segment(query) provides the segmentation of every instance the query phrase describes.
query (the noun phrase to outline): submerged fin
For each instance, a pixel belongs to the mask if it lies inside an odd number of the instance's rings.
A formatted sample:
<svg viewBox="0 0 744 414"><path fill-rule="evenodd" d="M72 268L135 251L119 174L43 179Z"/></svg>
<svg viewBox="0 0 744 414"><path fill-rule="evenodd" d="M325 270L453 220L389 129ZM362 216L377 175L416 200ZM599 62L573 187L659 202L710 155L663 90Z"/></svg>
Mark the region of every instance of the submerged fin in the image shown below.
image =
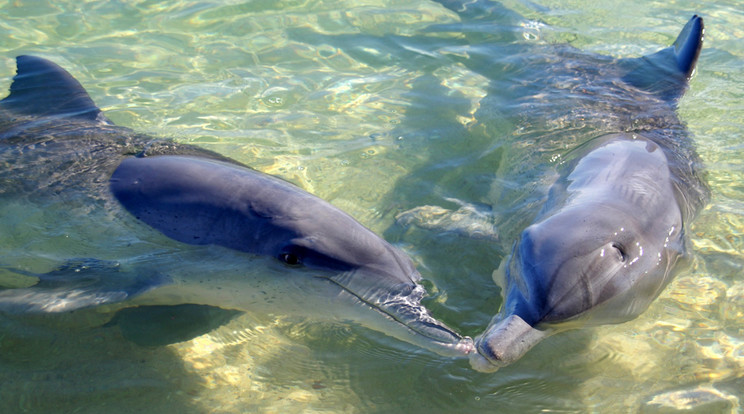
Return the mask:
<svg viewBox="0 0 744 414"><path fill-rule="evenodd" d="M142 275L122 271L118 263L91 259L74 260L46 274L34 274L18 270L13 271L18 274L38 278L38 282L34 286L19 288L0 289L0 311L14 314L27 313L59 313L106 304L121 302L159 286L169 283L167 278L156 273Z"/></svg>
<svg viewBox="0 0 744 414"><path fill-rule="evenodd" d="M206 305L184 304L183 305L161 306L145 306L122 309L106 326L118 325L125 338L141 346L162 346L189 340L209 332L225 324L242 313L241 311L224 309Z"/></svg>
<svg viewBox="0 0 744 414"><path fill-rule="evenodd" d="M10 88L10 95L0 102L1 107L18 114L41 117L59 116L111 123L102 113L79 82L65 70L51 61L38 57L25 55L16 57L17 67L17 73Z"/></svg>
<svg viewBox="0 0 744 414"><path fill-rule="evenodd" d="M693 74L697 60L701 50L704 36L704 26L702 17L694 15L682 30L673 45L653 54L639 58L622 60L621 64L627 66L629 70L628 74L624 77L624 81L637 87L653 93L666 101L673 101L681 97L687 86L687 82Z"/></svg>

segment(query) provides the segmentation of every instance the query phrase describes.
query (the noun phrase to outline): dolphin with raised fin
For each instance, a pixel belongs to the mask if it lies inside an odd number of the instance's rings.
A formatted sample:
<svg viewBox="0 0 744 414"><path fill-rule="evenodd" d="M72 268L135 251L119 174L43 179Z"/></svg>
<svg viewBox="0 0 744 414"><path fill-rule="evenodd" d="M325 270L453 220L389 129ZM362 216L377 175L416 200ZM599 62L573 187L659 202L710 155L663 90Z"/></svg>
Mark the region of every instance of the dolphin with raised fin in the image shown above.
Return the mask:
<svg viewBox="0 0 744 414"><path fill-rule="evenodd" d="M472 339L460 335L435 318L420 304L425 292L419 281L421 277L410 258L339 209L285 181L251 169L210 151L168 140L157 140L113 124L101 111L76 79L58 65L37 56L19 56L10 95L0 102L0 198L29 200L90 198L92 210L101 201L117 219L109 222L85 222L86 217L69 217L85 226L118 226L130 212L138 221L141 233L148 226L177 241L191 245L214 245L256 256L267 256L287 264L280 277L274 273L195 283L175 275L150 274L142 269L127 270L116 264L104 265L94 260L79 261L42 275L16 271L37 280L31 286L0 287L0 310L12 313L64 312L97 306L121 309L139 305L164 306L195 304L236 310L269 309L276 313L289 312L353 321L445 355L466 355L474 349Z"/></svg>
<svg viewBox="0 0 744 414"><path fill-rule="evenodd" d="M704 28L702 18L694 15L686 25L672 46L646 57L613 61L614 68L605 72L615 74L613 89L606 89L607 100L640 112L635 125L620 124L624 129L601 134L573 151L550 191L542 210L531 224L523 230L505 270L505 303L500 313L476 340L477 353L472 354L471 365L480 371L492 371L516 361L546 336L575 327L622 322L635 318L657 297L674 276L677 262L687 254L685 241L687 225L708 200L708 190L696 169L696 155L690 147L685 130L673 114L676 100L682 96L693 73L702 45ZM599 91L587 87L587 94Z"/></svg>

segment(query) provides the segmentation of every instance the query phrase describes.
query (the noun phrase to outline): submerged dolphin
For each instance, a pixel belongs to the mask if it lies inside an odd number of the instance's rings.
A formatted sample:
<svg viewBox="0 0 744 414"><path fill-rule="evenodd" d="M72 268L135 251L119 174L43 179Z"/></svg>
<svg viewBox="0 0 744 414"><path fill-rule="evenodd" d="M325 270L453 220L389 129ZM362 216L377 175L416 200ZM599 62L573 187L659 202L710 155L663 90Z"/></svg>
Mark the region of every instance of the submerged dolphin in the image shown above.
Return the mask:
<svg viewBox="0 0 744 414"><path fill-rule="evenodd" d="M472 339L461 336L431 316L420 302L426 291L419 283L420 275L408 257L336 207L284 181L253 170L212 152L167 140L156 140L115 125L102 114L82 87L68 72L46 59L20 55L9 96L0 101L0 198L35 202L90 203L93 217L109 219L103 224L83 215L68 217L84 226L111 226L111 231L125 234L117 251L126 252L127 243L138 244L127 236L127 213L172 239L192 245L217 245L236 251L275 258L288 265L279 275L246 270L245 274L227 278L216 275L210 283L196 283L183 276L153 272L142 268L121 269L125 264L102 265L94 260L46 274L26 274L39 281L32 286L0 287L0 310L12 313L62 312L103 305L115 310L140 305L166 305L197 304L239 310L265 309L353 321L445 355L466 355L474 349ZM132 231L147 233L141 224L135 224Z"/></svg>
<svg viewBox="0 0 744 414"><path fill-rule="evenodd" d="M627 125L615 132L601 134L573 151L561 175L551 187L545 204L533 223L523 230L506 268L505 301L501 312L476 340L477 352L470 359L474 368L490 372L515 361L546 336L570 328L628 321L643 312L674 276L676 262L686 255L686 226L707 200L707 189L695 170L696 156L690 146L686 132L673 113L676 100L682 95L693 72L703 41L703 19L695 15L686 25L672 46L645 58L614 61L615 89L605 89L608 102L628 100L627 106L639 110L635 125ZM587 93L595 93L587 86Z"/></svg>

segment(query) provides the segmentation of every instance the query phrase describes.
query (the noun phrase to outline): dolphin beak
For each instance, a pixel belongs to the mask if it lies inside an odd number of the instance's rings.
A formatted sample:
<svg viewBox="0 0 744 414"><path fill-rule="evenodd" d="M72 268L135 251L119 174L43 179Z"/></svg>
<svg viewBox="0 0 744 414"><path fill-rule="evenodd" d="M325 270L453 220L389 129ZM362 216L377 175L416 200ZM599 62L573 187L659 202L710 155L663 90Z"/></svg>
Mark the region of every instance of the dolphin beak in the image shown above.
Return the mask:
<svg viewBox="0 0 744 414"><path fill-rule="evenodd" d="M505 318L491 323L484 333L476 338L475 345L477 352L470 355L470 363L473 369L483 372L493 372L516 361L520 358L543 338L549 335L549 332L536 329L527 323L520 317L516 315L510 315Z"/></svg>
<svg viewBox="0 0 744 414"><path fill-rule="evenodd" d="M366 305L382 314L388 321L392 321L399 329L391 329L391 324L386 324L387 328L379 329L391 335L418 345L444 356L467 356L475 351L474 341L469 337L464 337L433 317L421 303L421 299L425 296L426 292L423 286L411 281L402 283L400 279L380 278L380 272L371 272L367 269L350 272L344 275L338 275L329 279L334 283Z"/></svg>
<svg viewBox="0 0 744 414"><path fill-rule="evenodd" d="M422 285L415 285L410 294L403 296L395 296L380 305L379 310L405 326L414 333L423 337L442 350L436 352L451 355L467 355L475 351L473 340L469 337L463 337L443 323L433 317L426 308L421 305L420 301L426 293Z"/></svg>

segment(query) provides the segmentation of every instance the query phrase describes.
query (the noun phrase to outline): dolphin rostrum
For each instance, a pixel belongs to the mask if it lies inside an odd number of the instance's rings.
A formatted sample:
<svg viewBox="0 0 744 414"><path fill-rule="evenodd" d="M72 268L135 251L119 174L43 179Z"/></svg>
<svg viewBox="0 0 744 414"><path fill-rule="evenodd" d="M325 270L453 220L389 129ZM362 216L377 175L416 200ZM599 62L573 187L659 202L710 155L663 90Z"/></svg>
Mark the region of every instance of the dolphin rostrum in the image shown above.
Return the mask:
<svg viewBox="0 0 744 414"><path fill-rule="evenodd" d="M222 156L197 147L152 138L115 125L98 108L77 80L56 64L39 57L19 56L10 95L0 102L0 198L44 203L89 203L90 216L73 214L68 219L80 221L80 226L108 226L112 233L125 234L130 230L150 238L143 223L174 240L191 245L214 245L228 248L219 256L235 250L249 263L252 256L272 257L286 264L283 270L263 273L252 270L223 279L213 275L212 283L195 283L182 276L136 268L137 259L113 257L122 263L87 260L42 275L16 270L37 282L23 286L0 286L0 310L11 313L62 312L104 305L114 310L139 306L196 304L238 310L268 309L322 316L353 321L445 355L465 355L473 351L473 343L431 316L420 302L426 291L419 283L421 277L410 258L339 209L283 180L252 170ZM125 252L129 242L136 247L139 235L121 237L115 251ZM127 222L129 213L137 219L134 226ZM220 263L211 263L211 269L219 270ZM135 270L123 269L134 262Z"/></svg>
<svg viewBox="0 0 744 414"><path fill-rule="evenodd" d="M484 371L493 371L517 360L544 337L556 332L581 326L623 322L634 318L646 309L673 277L677 262L686 255L686 225L707 200L707 188L695 171L694 153L690 150L686 133L673 113L676 100L682 95L693 72L702 45L703 19L695 15L686 25L672 46L655 54L637 59L615 61L620 78L616 89L608 92L608 100L640 97L635 104L651 121L628 126L622 130L601 134L573 151L560 176L551 187L545 204L533 223L523 230L505 270L505 302L500 314L495 317L483 334L476 338L477 352L471 356L472 367Z"/></svg>

